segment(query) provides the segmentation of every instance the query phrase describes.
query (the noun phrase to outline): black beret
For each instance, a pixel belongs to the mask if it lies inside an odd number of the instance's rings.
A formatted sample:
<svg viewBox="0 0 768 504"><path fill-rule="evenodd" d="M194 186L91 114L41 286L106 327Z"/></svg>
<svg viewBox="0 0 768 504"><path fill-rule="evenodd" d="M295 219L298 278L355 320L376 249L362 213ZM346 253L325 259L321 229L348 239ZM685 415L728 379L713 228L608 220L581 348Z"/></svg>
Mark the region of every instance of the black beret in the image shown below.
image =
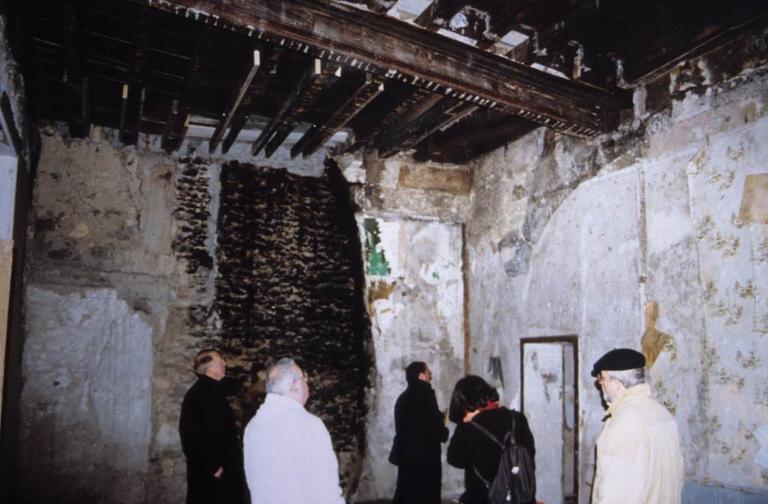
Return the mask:
<svg viewBox="0 0 768 504"><path fill-rule="evenodd" d="M601 371L617 371L641 368L645 366L645 358L643 354L635 350L624 348L619 349L614 349L608 352L595 362L591 374L593 377L597 377Z"/></svg>

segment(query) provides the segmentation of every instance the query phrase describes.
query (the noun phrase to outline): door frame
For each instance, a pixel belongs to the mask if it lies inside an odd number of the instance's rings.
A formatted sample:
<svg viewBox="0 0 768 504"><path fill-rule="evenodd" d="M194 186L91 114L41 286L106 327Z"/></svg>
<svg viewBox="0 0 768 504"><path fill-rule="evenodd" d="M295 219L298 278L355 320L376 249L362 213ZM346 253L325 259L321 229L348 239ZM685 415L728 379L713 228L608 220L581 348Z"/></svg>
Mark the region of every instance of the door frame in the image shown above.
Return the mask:
<svg viewBox="0 0 768 504"><path fill-rule="evenodd" d="M526 344L568 343L573 346L574 355L573 378L573 385L575 390L574 399L574 407L575 411L574 420L574 451L573 458L574 486L577 503L580 489L579 484L579 456L580 452L579 431L580 416L579 401L579 389L580 385L579 376L579 364L578 337L575 335L563 335L559 336L525 337L520 338L520 410L524 414L525 403L524 348Z"/></svg>

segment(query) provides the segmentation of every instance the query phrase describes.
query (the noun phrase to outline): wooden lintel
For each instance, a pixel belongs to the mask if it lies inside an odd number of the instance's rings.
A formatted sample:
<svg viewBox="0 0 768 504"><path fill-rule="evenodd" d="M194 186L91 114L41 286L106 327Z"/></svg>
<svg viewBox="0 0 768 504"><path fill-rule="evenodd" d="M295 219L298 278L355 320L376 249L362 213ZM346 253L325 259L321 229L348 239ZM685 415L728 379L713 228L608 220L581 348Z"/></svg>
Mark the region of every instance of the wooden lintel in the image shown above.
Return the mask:
<svg viewBox="0 0 768 504"><path fill-rule="evenodd" d="M386 158L400 151L412 148L428 136L438 130L450 127L450 125L475 112L479 107L450 98L445 98L429 110L411 122L405 124L389 133L382 141L378 148L380 157Z"/></svg>
<svg viewBox="0 0 768 504"><path fill-rule="evenodd" d="M366 79L324 124L319 125L305 134L291 149L291 157L295 157L300 151L304 157L309 156L319 148L334 134L342 128L384 90L384 84L367 74Z"/></svg>
<svg viewBox="0 0 768 504"><path fill-rule="evenodd" d="M260 66L260 52L254 49L252 60L243 77L239 83L228 107L228 110L223 115L216 127L209 143L209 152L213 153L216 149L230 123L238 109Z"/></svg>
<svg viewBox="0 0 768 504"><path fill-rule="evenodd" d="M184 16L190 10L216 20L218 25L271 40L283 38L294 41L301 51L323 51L342 56L341 63L355 60L366 64L366 70L378 76L393 77L401 76L417 86L455 98L523 117L561 132L577 136L592 136L613 127L619 110L631 106L628 93L618 90L607 91L581 83L559 78L403 22L348 6L307 0L240 0L226 3L212 0L170 0L162 2L134 0Z"/></svg>

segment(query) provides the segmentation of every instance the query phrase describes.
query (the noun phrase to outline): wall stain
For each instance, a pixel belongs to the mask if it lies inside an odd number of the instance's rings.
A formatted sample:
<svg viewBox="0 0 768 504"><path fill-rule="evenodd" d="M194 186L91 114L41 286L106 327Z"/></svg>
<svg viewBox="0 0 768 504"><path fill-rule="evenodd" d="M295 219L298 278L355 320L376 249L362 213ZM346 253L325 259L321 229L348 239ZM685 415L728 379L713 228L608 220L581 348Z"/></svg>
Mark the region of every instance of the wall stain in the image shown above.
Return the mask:
<svg viewBox="0 0 768 504"><path fill-rule="evenodd" d="M760 365L761 361L759 356L755 355L754 351L750 351L749 355L745 355L739 350L737 352L736 359L739 364L745 369L756 368Z"/></svg>
<svg viewBox="0 0 768 504"><path fill-rule="evenodd" d="M379 225L377 219L367 218L364 221L364 228L366 236L365 243L367 254L367 274L374 276L386 276L391 273L391 269L386 259L384 252L380 246L381 241Z"/></svg>
<svg viewBox="0 0 768 504"><path fill-rule="evenodd" d="M662 351L671 351L670 359L674 361L677 359L677 353L676 344L673 337L656 329L656 324L659 314L658 304L654 301L649 301L646 306L646 330L642 337L641 343L642 351L646 359L646 368L650 369L653 365Z"/></svg>
<svg viewBox="0 0 768 504"><path fill-rule="evenodd" d="M375 301L380 300L388 299L396 288L396 282L377 281L373 281L368 288L368 303L370 307Z"/></svg>

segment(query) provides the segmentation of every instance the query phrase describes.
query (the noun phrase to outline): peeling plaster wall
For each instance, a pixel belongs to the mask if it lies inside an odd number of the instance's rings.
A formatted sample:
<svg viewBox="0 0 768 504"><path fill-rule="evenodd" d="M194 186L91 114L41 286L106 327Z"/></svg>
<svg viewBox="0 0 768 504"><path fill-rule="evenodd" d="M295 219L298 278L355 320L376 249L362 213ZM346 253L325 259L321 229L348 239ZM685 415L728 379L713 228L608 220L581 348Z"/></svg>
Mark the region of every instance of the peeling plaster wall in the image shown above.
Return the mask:
<svg viewBox="0 0 768 504"><path fill-rule="evenodd" d="M593 471L593 449L603 414L598 394L588 373L593 362L607 350L620 346L639 348L645 329L656 329L659 356L650 372L658 396L676 416L680 427L687 475L686 499L704 495L716 500L726 493L733 502L748 502L753 495L766 496L768 470L765 433L768 428L768 408L766 383L768 291L768 219L756 194L765 194L764 174L768 171L768 32L747 36L714 53L687 63L636 92L635 120L617 133L586 141L563 137L538 129L517 143L486 156L474 165L473 201L466 231L469 262L469 302L472 369L482 374L489 356L502 355L505 380L504 401L519 405L519 338L576 334L579 338L580 399L580 500L587 503ZM659 318L646 322L645 306L650 301L658 302ZM547 443L551 434L532 424L538 443ZM536 407L536 398L526 396L526 409Z"/></svg>
<svg viewBox="0 0 768 504"><path fill-rule="evenodd" d="M427 362L433 373L432 385L435 390L439 407L444 410L448 407L453 385L463 374L464 337L463 332L463 283L461 273L461 230L460 225L404 219L383 219L363 215L358 218L361 235L365 237L364 244L368 309L370 313L375 357L375 377L370 399L372 403L367 435L368 450L359 499L390 499L394 493L396 468L387 461L394 434L394 403L406 386L404 370L408 363L418 360ZM455 495L463 485L463 474L443 463L443 495Z"/></svg>
<svg viewBox="0 0 768 504"><path fill-rule="evenodd" d="M42 129L42 153L35 185L25 301L27 308L23 372L20 489L19 502L184 502L186 469L177 430L181 398L195 379L190 365L196 352L204 346L220 346L230 359L231 404L243 425L259 405L264 390L258 375L274 359L289 354L297 357L311 376L312 397L307 407L326 421L338 454L343 485L352 493L360 476L370 359L370 336L365 314L361 249L344 179L333 169L319 171L314 178L222 159L168 156L147 146L116 147L108 130L84 140L70 140L53 127ZM290 171L300 173L316 168L317 159L295 164Z"/></svg>

